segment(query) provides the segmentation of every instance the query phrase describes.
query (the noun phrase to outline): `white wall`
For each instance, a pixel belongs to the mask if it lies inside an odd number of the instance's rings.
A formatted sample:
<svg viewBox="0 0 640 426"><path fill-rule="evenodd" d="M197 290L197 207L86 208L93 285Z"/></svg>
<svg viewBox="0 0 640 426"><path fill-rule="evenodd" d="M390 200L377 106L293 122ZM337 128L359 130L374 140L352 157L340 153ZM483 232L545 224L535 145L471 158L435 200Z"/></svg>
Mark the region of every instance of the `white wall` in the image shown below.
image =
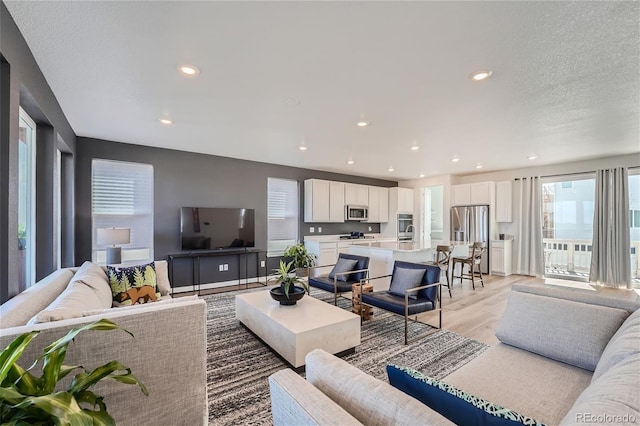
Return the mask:
<svg viewBox="0 0 640 426"><path fill-rule="evenodd" d="M599 169L623 166L631 168L640 167L640 153L633 154L566 163L562 163L543 166L534 166L526 168L502 170L502 171L478 173L461 176L451 175L443 175L413 180L399 182L400 187L415 188L414 199L419 201L420 197L419 188L437 185L444 185L444 237L450 235L450 216L448 212L451 204L451 185L491 181L496 182L510 180L521 177L538 176L548 176L577 173L593 172ZM492 237L500 233L513 235L514 239L518 239L518 204L519 194L517 182L513 184L513 223L498 223L498 229L491 230ZM415 217L419 217L419 203L415 203ZM517 241L514 241L514 261L517 257Z"/></svg>

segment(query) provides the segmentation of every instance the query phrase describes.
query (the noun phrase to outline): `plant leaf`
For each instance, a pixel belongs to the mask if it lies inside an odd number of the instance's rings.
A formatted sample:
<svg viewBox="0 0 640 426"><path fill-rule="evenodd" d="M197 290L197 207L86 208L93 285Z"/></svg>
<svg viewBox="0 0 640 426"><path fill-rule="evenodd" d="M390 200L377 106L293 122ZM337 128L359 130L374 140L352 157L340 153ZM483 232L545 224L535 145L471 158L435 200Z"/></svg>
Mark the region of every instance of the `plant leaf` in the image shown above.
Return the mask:
<svg viewBox="0 0 640 426"><path fill-rule="evenodd" d="M92 420L91 416L87 415L80 407L72 395L67 392L59 392L48 395L26 398L21 403L14 406L17 409L26 409L33 405L51 416L50 420L56 424L74 426L84 426L91 424Z"/></svg>
<svg viewBox="0 0 640 426"><path fill-rule="evenodd" d="M23 334L10 343L0 354L0 385L3 386L5 385L4 381L12 366L20 357L33 338L40 332L38 331L33 331L28 333Z"/></svg>
<svg viewBox="0 0 640 426"><path fill-rule="evenodd" d="M65 336L49 345L44 349L45 353L43 356L52 351L56 350L60 347L67 346L80 332L88 330L109 330L120 329L128 333L133 337L132 333L125 329L120 328L118 325L107 319L103 318L94 322L75 329L70 330Z"/></svg>
<svg viewBox="0 0 640 426"><path fill-rule="evenodd" d="M92 418L94 426L114 426L116 425L115 421L107 412L103 410L97 411L87 410L83 411Z"/></svg>
<svg viewBox="0 0 640 426"><path fill-rule="evenodd" d="M69 389L69 392L74 395L90 387L106 377L110 377L115 371L126 371L125 376L131 374L132 371L118 361L112 361L99 367L88 373L80 373L74 378ZM120 376L118 375L113 375L114 376Z"/></svg>
<svg viewBox="0 0 640 426"><path fill-rule="evenodd" d="M7 376L7 382L11 383L16 387L18 391L25 395L29 395L34 396L39 394L41 380L27 371L14 362Z"/></svg>
<svg viewBox="0 0 640 426"><path fill-rule="evenodd" d="M100 411L106 411L106 405L103 401L104 398L97 396L94 392L87 390L79 392L75 395L76 400L79 404L84 403L90 404L92 408L98 407ZM84 411L87 411L87 409L83 408Z"/></svg>
<svg viewBox="0 0 640 426"><path fill-rule="evenodd" d="M0 390L0 399L3 403L7 402L12 405L20 403L26 396L15 389L10 387L2 387Z"/></svg>
<svg viewBox="0 0 640 426"><path fill-rule="evenodd" d="M111 374L109 377L119 382L127 384L138 384L142 392L145 396L149 395L148 391L145 385L137 379L134 375L130 373L118 375Z"/></svg>

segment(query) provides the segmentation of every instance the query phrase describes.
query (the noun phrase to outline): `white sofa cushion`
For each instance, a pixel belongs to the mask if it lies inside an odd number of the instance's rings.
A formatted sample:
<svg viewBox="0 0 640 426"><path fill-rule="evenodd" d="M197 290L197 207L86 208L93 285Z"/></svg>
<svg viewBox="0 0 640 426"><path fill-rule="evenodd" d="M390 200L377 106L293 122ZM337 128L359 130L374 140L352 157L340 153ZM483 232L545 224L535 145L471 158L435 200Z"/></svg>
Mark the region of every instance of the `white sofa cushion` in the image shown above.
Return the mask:
<svg viewBox="0 0 640 426"><path fill-rule="evenodd" d="M31 318L44 309L56 299L64 290L68 285L74 274L70 269L60 269L47 276L34 285L12 298L0 306L0 328L8 328L25 325Z"/></svg>
<svg viewBox="0 0 640 426"><path fill-rule="evenodd" d="M163 260L158 260L154 261L155 264L157 288L161 295L161 296L165 296L171 294L171 285L168 276L168 265L167 261Z"/></svg>
<svg viewBox="0 0 640 426"><path fill-rule="evenodd" d="M591 383L579 397L561 422L562 425L590 424L637 424L640 420L640 393L638 389L640 382L640 354L635 354L626 358L612 367Z"/></svg>
<svg viewBox="0 0 640 426"><path fill-rule="evenodd" d="M511 292L504 314L496 330L496 337L504 343L556 360L589 370L594 371L606 345L630 314L626 310L518 292Z"/></svg>
<svg viewBox="0 0 640 426"><path fill-rule="evenodd" d="M87 261L82 266L76 273L67 287L52 303L39 313L29 320L28 324L35 324L44 322L55 321L72 318L81 317L84 311L97 309L110 308L112 301L111 292L106 275L100 267L92 263Z"/></svg>
<svg viewBox="0 0 640 426"><path fill-rule="evenodd" d="M592 377L592 382L596 380L611 368L628 357L640 353L640 308L630 315L611 339L604 350Z"/></svg>
<svg viewBox="0 0 640 426"><path fill-rule="evenodd" d="M365 373L347 362L320 349L316 349L305 356L307 380L359 421L366 425L397 425L426 424L431 425L452 424L449 420L429 408L420 402L388 384Z"/></svg>

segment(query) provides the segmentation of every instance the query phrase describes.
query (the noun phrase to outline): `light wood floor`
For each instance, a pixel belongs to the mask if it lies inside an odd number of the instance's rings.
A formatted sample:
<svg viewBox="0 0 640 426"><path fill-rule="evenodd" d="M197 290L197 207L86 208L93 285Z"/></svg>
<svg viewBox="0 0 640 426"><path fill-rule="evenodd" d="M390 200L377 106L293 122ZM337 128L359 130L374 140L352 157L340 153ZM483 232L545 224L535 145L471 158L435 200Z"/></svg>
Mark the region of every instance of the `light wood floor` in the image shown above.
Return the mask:
<svg viewBox="0 0 640 426"><path fill-rule="evenodd" d="M459 280L455 280L452 289L452 297L450 298L447 289L443 287L443 306L442 327L469 338L491 345L499 342L495 336L495 330L506 306L507 298L513 284L544 285L550 285L579 288L594 291L607 297L617 297L626 299L639 300L640 296L637 291L621 290L592 286L586 283L554 279L546 279L517 275L503 277L495 276L485 276L483 288L476 279L476 290L472 290L471 282L465 279L461 285ZM437 325L437 313L426 313L418 316L418 320Z"/></svg>

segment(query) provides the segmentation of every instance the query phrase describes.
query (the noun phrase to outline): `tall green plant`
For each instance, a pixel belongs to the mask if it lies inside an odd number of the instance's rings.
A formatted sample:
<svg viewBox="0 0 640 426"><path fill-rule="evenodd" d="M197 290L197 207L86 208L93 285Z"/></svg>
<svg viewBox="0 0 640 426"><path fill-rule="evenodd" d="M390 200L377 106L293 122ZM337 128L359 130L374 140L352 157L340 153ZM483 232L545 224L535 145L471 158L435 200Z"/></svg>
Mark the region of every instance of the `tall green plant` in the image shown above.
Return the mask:
<svg viewBox="0 0 640 426"><path fill-rule="evenodd" d="M26 425L67 425L71 426L98 425L115 425L114 419L109 415L102 397L95 394L90 388L101 380L109 378L125 384L138 385L145 396L149 394L146 388L132 373L130 369L117 361L111 361L91 371L86 370L81 366L67 366L64 362L68 346L79 333L88 330L111 330L120 329L133 336L133 334L105 318L70 331L67 335L47 346L32 366L25 370L16 363L30 343L40 332L34 331L23 334L10 343L0 354L0 416L3 425L19 426ZM83 369L73 379L66 390L55 391L59 381L76 369ZM39 362L43 362L41 377L34 376L30 372Z"/></svg>
<svg viewBox="0 0 640 426"><path fill-rule="evenodd" d="M284 252L284 256L291 259L296 269L299 268L306 268L311 267L315 265L316 257L314 254L309 253L303 243L299 243L292 246L287 247Z"/></svg>

